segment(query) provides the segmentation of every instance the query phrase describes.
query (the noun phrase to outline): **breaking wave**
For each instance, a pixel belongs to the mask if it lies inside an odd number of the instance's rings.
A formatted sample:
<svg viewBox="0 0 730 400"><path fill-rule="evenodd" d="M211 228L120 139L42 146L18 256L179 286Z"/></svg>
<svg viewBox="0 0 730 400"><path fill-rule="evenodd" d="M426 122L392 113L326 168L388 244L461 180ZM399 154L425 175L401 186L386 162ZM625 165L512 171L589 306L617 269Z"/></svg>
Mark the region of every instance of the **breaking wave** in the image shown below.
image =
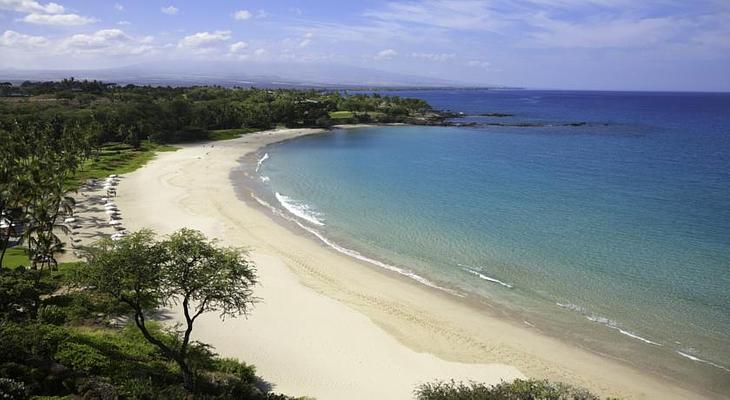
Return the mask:
<svg viewBox="0 0 730 400"><path fill-rule="evenodd" d="M343 247L332 241L320 232L313 228L303 224L296 219L290 217L272 205L256 196L252 192L251 197L260 204L270 209L275 214L295 223L300 227L315 236L325 244L336 251L359 260L402 275L414 280L426 286L443 291L461 297L465 297L465 295L454 290L440 286L417 274L409 270L391 265L363 255L357 251ZM277 198L281 203L280 194L276 193Z"/></svg>
<svg viewBox="0 0 730 400"><path fill-rule="evenodd" d="M321 219L321 214L305 203L299 202L289 197L276 192L275 197L284 208L294 215L315 225L321 226L325 225Z"/></svg>

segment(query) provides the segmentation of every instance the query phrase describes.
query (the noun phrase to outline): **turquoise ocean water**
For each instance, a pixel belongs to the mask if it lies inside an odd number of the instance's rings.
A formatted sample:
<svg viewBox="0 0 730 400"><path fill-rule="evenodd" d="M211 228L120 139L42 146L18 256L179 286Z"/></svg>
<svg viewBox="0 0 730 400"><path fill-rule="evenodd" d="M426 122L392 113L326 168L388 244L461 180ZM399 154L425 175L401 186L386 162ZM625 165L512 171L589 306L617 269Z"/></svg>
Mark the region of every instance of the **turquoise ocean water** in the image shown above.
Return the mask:
<svg viewBox="0 0 730 400"><path fill-rule="evenodd" d="M548 333L646 369L718 392L730 391L730 94L711 94L456 90L383 93L423 98L435 107L466 113L462 121L521 126L433 127L400 126L357 129L304 137L264 148L246 167L258 196L287 215L328 246L370 262L376 268L390 268L427 285L498 306L503 315ZM491 112L515 114L509 117L477 116Z"/></svg>

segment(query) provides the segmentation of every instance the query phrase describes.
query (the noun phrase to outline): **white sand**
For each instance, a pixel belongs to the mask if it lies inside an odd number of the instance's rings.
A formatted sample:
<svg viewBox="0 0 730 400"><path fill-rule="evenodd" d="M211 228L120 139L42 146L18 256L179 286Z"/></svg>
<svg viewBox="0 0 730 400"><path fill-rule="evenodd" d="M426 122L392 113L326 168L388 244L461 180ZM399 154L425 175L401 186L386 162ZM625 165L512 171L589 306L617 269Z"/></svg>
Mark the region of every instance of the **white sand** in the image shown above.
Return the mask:
<svg viewBox="0 0 730 400"><path fill-rule="evenodd" d="M229 141L185 146L177 152L163 153L145 167L128 175L122 180L116 201L123 213L126 226L133 230L148 227L164 235L184 226L198 229L228 245L247 246L258 266L261 284L255 294L263 299L248 319L241 318L222 321L215 315L207 315L198 322L194 334L196 338L213 345L218 353L255 364L260 374L275 385L276 391L297 395L307 395L323 399L408 399L416 384L435 379L471 379L492 383L524 376L554 379L584 386L603 394L628 398L676 399L697 398L695 394L619 363L541 335L534 330L507 322L446 294L424 287L401 277L372 267L330 250L311 238L280 226L261 210L237 199L229 175L240 157L269 143L315 132L310 130L282 130L253 134Z"/></svg>

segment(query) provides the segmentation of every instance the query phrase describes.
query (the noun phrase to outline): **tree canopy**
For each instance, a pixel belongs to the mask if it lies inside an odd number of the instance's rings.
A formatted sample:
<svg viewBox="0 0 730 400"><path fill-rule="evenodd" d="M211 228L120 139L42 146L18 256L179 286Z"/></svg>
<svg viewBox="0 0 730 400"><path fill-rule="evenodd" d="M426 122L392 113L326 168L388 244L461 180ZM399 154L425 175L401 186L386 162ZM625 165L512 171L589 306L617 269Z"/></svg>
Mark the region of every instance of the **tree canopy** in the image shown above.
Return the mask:
<svg viewBox="0 0 730 400"><path fill-rule="evenodd" d="M79 271L79 283L107 294L128 305L133 311L135 324L147 341L158 347L166 357L178 364L187 389L193 391L196 386L196 376L190 358L192 332L196 319L206 312L219 312L222 317L244 315L257 300L253 297L253 288L257 280L255 266L240 249L219 246L196 230L183 229L158 242L151 230L142 230L115 242L106 239L87 249L88 266ZM184 317L184 324L173 330L175 340L170 342L151 331L148 326L147 317L161 307L180 308Z"/></svg>

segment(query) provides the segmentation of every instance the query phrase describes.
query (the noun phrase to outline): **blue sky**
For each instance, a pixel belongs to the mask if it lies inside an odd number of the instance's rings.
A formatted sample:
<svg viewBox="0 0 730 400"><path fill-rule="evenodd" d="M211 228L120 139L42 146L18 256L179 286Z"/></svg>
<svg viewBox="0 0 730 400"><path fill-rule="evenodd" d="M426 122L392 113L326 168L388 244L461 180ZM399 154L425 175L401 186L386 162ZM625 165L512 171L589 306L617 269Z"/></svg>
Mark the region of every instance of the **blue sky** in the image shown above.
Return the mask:
<svg viewBox="0 0 730 400"><path fill-rule="evenodd" d="M196 60L238 62L243 70L254 63L285 62L296 68L297 62L352 65L412 75L443 78L478 84L493 84L544 88L730 91L730 0L448 0L362 1L148 0L57 0L53 2L29 0L0 0L0 68L40 69L53 68L103 68L150 62L162 64Z"/></svg>

